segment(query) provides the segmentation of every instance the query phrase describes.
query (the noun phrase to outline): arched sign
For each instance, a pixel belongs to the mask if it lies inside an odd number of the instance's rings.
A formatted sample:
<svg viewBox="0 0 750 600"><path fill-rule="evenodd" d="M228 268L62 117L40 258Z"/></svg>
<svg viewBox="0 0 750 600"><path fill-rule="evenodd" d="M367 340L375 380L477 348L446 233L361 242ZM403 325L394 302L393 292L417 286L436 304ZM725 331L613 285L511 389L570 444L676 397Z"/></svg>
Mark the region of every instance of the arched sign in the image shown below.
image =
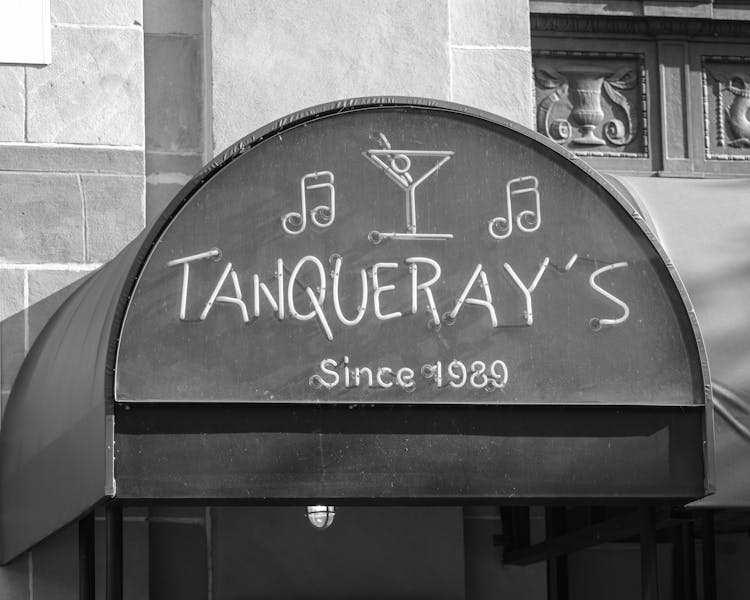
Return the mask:
<svg viewBox="0 0 750 600"><path fill-rule="evenodd" d="M606 183L572 156L525 130L452 106L385 104L310 115L241 142L185 189L167 212L135 285L122 328L116 371L116 400L123 402L230 402L547 404L694 405L705 401L700 344L682 289L640 217Z"/></svg>

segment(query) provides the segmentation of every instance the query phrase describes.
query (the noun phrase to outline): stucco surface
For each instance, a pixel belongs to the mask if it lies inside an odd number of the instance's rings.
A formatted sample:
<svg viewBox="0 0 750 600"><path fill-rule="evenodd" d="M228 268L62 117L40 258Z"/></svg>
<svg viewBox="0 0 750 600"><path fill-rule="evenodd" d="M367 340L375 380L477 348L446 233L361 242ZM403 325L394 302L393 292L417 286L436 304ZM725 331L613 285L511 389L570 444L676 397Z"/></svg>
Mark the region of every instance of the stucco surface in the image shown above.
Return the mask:
<svg viewBox="0 0 750 600"><path fill-rule="evenodd" d="M469 104L517 122L528 127L532 127L532 113L533 101L531 57L529 52L521 50L491 49L471 50L454 49L452 53L453 69L453 98L456 102Z"/></svg>
<svg viewBox="0 0 750 600"><path fill-rule="evenodd" d="M292 3L269 3L262 0L215 0L212 6L213 126L214 152L219 151L247 133L285 114L320 103L347 97L374 95L412 95L448 99L449 93L448 0L352 0L345 2L330 0L304 0Z"/></svg>
<svg viewBox="0 0 750 600"><path fill-rule="evenodd" d="M530 47L528 8L528 0L504 0L500 3L496 0L451 0L450 5L451 31L451 44L463 45L502 46Z"/></svg>

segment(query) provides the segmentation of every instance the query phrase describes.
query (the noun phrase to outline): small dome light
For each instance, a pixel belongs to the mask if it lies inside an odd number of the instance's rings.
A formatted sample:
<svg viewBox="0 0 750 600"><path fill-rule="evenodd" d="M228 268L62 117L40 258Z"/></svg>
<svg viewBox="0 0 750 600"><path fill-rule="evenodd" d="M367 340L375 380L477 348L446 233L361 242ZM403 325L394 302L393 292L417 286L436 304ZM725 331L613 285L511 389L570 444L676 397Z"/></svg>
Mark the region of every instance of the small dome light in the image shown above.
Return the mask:
<svg viewBox="0 0 750 600"><path fill-rule="evenodd" d="M307 507L307 517L311 525L316 529L321 531L327 529L333 522L335 515L335 507L332 506L316 505Z"/></svg>

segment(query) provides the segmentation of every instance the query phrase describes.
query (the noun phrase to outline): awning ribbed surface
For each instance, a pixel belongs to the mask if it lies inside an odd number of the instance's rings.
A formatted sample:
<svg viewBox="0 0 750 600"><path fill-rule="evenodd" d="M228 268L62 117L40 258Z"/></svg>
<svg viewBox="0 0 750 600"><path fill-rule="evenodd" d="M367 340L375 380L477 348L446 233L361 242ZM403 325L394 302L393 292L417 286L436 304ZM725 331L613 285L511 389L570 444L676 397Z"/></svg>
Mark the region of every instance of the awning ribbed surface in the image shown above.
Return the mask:
<svg viewBox="0 0 750 600"><path fill-rule="evenodd" d="M672 179L616 176L616 178L631 195L652 226L673 262L691 298L701 329L707 354L713 390L716 436L715 460L716 472L716 493L692 504L695 508L750 508L750 373L750 212L750 179Z"/></svg>
<svg viewBox="0 0 750 600"><path fill-rule="evenodd" d="M113 369L122 319L136 277L153 240L186 198L220 168L263 139L297 123L379 101L388 104L406 103L403 99L359 99L318 107L281 120L246 137L206 167L187 185L149 232L144 232L107 265L89 277L52 317L29 353L13 387L0 432L0 563L5 563L115 493L113 471ZM747 234L750 230L750 207L744 205L748 181L736 182L620 178L639 204L645 206L685 282L703 326L719 403L717 423L719 458L718 493L704 503L714 506L750 506L750 481L734 475L750 472L750 413L746 399L750 396L750 370L744 369L750 349L750 316L744 305L750 296L750 263ZM426 107L434 101L421 101Z"/></svg>
<svg viewBox="0 0 750 600"><path fill-rule="evenodd" d="M87 511L108 495L112 495L112 446L107 444L108 415L112 415L111 398L111 377L107 377L107 367L116 348L116 340L112 337L113 325L120 304L126 301L123 291L128 274L143 240L141 235L111 261L87 279L65 302L48 322L29 352L14 384L0 430L0 562L4 563Z"/></svg>

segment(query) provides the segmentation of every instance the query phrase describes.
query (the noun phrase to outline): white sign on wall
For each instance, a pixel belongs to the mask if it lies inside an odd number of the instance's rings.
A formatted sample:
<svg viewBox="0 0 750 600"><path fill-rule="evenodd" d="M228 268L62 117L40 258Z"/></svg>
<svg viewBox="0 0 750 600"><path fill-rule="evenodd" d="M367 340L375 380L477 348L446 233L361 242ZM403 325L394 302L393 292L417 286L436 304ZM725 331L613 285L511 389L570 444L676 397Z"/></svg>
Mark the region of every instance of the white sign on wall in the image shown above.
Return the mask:
<svg viewBox="0 0 750 600"><path fill-rule="evenodd" d="M0 0L0 63L41 64L47 64L51 63L50 9L49 0Z"/></svg>

